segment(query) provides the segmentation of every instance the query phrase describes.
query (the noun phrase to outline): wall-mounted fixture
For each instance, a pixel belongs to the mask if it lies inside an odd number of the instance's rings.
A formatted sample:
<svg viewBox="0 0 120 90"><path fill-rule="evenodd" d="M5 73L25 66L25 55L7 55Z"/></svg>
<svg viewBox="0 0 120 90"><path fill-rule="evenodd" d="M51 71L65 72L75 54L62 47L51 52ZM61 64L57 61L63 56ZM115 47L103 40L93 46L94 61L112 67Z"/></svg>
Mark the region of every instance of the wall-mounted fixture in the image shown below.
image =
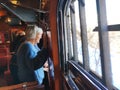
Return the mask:
<svg viewBox="0 0 120 90"><path fill-rule="evenodd" d="M9 17L8 16L5 20L6 23L10 23L11 22L11 18Z"/></svg>
<svg viewBox="0 0 120 90"><path fill-rule="evenodd" d="M19 0L10 0L11 3L17 5L21 4L20 3Z"/></svg>
<svg viewBox="0 0 120 90"><path fill-rule="evenodd" d="M41 0L41 9L44 9L47 2L47 0Z"/></svg>
<svg viewBox="0 0 120 90"><path fill-rule="evenodd" d="M19 26L17 25L22 25L22 22L19 18L15 17L7 17L5 20L5 22L12 26L17 26L15 25Z"/></svg>

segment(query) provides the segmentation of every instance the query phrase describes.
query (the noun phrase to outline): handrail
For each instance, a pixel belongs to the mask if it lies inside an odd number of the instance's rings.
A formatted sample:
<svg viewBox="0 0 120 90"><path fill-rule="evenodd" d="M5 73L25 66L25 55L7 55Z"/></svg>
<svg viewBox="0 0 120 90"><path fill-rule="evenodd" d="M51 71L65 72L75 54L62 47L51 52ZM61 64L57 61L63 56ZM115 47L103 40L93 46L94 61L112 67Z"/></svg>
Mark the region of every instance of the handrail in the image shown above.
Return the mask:
<svg viewBox="0 0 120 90"><path fill-rule="evenodd" d="M77 84L79 85L80 83L82 86L82 83L84 88L84 85L86 89L86 87L90 89L88 90L108 90L104 85L97 80L86 71L81 67L80 68L80 64L79 66L75 61L68 61L68 65L69 71L72 71L70 72L74 75L74 79L75 79Z"/></svg>

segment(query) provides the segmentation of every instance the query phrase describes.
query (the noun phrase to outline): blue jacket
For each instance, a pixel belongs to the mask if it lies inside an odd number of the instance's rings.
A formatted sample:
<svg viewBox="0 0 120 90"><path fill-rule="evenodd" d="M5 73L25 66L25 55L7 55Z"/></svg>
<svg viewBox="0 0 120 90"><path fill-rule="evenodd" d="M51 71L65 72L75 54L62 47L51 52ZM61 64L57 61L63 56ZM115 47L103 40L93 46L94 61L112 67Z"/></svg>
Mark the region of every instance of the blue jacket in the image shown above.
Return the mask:
<svg viewBox="0 0 120 90"><path fill-rule="evenodd" d="M48 51L45 49L39 50L41 49L37 48L37 46L32 44L29 42L25 42L23 43L22 43L18 50L17 55L17 59L18 71L18 75L20 82L28 82L37 80L39 83L40 84L42 83L44 76L44 74L43 67L42 67L47 59L48 55Z"/></svg>

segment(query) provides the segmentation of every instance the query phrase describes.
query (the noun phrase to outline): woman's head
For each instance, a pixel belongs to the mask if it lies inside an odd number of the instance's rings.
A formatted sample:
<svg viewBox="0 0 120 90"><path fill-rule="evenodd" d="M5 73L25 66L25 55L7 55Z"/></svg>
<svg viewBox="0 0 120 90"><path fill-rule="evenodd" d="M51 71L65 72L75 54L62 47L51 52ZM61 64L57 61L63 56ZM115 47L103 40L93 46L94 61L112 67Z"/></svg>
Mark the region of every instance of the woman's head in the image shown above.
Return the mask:
<svg viewBox="0 0 120 90"><path fill-rule="evenodd" d="M34 40L36 42L34 43L39 43L39 41L42 37L43 31L41 30L43 29L35 25L30 25L32 26L28 26L26 29L26 39L29 40Z"/></svg>

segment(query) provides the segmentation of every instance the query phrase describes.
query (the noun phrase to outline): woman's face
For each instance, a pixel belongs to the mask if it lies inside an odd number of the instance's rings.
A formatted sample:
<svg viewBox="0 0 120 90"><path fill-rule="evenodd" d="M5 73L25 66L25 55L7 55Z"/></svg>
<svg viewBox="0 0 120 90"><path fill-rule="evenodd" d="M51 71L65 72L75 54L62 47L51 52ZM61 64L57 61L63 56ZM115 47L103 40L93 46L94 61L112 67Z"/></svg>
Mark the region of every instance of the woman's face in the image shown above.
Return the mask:
<svg viewBox="0 0 120 90"><path fill-rule="evenodd" d="M42 37L42 34L44 33L39 33L36 35L35 42L36 44L39 43L39 42Z"/></svg>

